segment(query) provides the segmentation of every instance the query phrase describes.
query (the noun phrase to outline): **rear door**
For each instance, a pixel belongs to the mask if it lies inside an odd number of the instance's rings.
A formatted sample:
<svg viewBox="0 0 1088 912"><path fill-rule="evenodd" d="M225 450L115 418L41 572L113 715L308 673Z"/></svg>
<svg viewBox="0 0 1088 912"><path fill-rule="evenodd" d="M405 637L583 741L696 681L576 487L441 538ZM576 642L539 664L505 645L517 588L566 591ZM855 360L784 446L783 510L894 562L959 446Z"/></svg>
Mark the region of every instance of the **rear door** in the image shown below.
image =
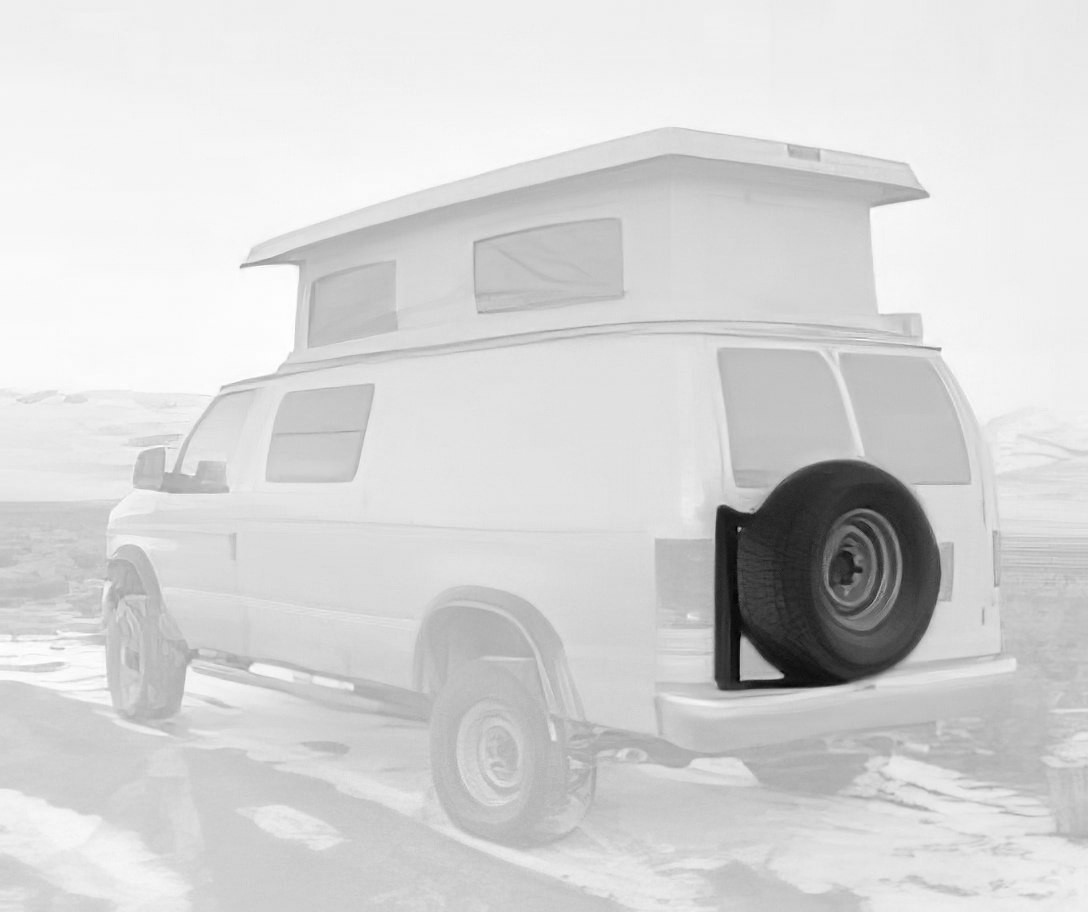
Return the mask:
<svg viewBox="0 0 1088 912"><path fill-rule="evenodd" d="M941 550L943 585L928 632L906 663L999 653L1000 632L994 595L992 540L984 505L984 473L977 448L977 425L935 351L904 346L738 342L717 352L726 412L728 463L735 492L734 507L754 510L777 484L794 470L827 459L860 458L879 466L910 486L924 507ZM759 662L751 661L747 671L760 674Z"/></svg>
<svg viewBox="0 0 1088 912"><path fill-rule="evenodd" d="M976 445L977 422L951 382L947 369L935 352L904 348L887 350L839 350L837 360L851 406L865 458L909 484L924 506L941 550L942 578L941 593L927 635L906 662L914 662L999 653L1000 631L994 595L993 544L985 507L984 471Z"/></svg>

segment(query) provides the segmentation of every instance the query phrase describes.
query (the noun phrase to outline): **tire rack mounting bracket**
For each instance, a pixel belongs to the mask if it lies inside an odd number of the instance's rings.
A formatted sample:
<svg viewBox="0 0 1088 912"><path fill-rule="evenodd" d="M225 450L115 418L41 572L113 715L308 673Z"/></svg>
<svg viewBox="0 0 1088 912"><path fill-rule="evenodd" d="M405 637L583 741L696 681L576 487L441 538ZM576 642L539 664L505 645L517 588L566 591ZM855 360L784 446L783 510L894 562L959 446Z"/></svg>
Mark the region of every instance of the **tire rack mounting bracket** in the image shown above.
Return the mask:
<svg viewBox="0 0 1088 912"><path fill-rule="evenodd" d="M715 635L714 668L717 687L721 690L765 689L811 687L821 685L786 677L770 680L742 680L740 674L740 644L743 631L743 623L739 607L738 558L739 537L744 526L754 515L740 512L721 504L716 513L714 598L715 604Z"/></svg>

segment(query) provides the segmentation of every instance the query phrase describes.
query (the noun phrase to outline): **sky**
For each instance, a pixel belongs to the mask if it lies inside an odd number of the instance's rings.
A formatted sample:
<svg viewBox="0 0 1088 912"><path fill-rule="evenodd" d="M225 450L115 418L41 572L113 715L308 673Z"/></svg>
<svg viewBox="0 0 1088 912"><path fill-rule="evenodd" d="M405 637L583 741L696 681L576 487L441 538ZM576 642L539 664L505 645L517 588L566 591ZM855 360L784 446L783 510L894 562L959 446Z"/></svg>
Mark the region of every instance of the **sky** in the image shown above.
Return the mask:
<svg viewBox="0 0 1088 912"><path fill-rule="evenodd" d="M0 302L0 386L27 389L123 388L210 393L227 381L274 370L291 346L296 291L293 268L237 269L250 246L277 234L387 198L527 159L660 126L681 126L856 152L909 162L933 198L874 211L874 253L880 310L922 312L928 341L941 347L982 418L1030 405L1088 412L1088 321L1084 217L1088 210L1088 7L1078 0L709 0L705 2L389 2L68 2L5 3L0 38L0 252L6 282Z"/></svg>

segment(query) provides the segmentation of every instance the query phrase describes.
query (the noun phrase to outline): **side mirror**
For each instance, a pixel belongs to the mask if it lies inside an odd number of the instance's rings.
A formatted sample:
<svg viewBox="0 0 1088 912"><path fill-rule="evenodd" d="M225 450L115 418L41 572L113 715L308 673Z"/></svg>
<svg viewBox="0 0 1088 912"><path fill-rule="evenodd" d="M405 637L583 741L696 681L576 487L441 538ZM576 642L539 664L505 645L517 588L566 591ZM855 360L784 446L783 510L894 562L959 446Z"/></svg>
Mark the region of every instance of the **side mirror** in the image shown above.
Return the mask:
<svg viewBox="0 0 1088 912"><path fill-rule="evenodd" d="M195 474L195 478L199 485L199 490L206 493L226 493L229 489L227 483L227 465L225 461L202 460L198 462Z"/></svg>
<svg viewBox="0 0 1088 912"><path fill-rule="evenodd" d="M163 445L142 450L137 457L133 473L133 488L158 491L162 489L165 473L166 449Z"/></svg>

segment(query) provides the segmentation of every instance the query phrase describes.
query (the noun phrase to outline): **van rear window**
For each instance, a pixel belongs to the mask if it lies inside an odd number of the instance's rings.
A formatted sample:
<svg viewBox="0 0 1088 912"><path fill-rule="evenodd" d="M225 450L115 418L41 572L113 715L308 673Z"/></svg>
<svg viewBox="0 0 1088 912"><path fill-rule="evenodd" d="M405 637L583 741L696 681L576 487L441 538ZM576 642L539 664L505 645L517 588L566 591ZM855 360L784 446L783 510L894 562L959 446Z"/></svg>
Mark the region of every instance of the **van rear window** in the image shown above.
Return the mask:
<svg viewBox="0 0 1088 912"><path fill-rule="evenodd" d="M772 485L795 470L817 461L855 455L851 432L841 394L830 365L820 353L808 350L738 348L719 350L718 359L727 415L729 445L735 483L741 487L762 487Z"/></svg>
<svg viewBox="0 0 1088 912"><path fill-rule="evenodd" d="M853 405L866 457L908 483L939 485L970 483L971 474L962 428L954 406L934 363L927 358L873 354L845 353L840 356L841 368Z"/></svg>
<svg viewBox="0 0 1088 912"><path fill-rule="evenodd" d="M477 241L474 248L475 293L478 313L524 309L542 306L619 298L624 294L621 224L619 219L607 218L548 225Z"/></svg>
<svg viewBox="0 0 1088 912"><path fill-rule="evenodd" d="M266 468L266 480L270 482L304 482L325 483L350 481L356 475L373 396L373 384L296 391L285 394L277 412L271 437Z"/></svg>

